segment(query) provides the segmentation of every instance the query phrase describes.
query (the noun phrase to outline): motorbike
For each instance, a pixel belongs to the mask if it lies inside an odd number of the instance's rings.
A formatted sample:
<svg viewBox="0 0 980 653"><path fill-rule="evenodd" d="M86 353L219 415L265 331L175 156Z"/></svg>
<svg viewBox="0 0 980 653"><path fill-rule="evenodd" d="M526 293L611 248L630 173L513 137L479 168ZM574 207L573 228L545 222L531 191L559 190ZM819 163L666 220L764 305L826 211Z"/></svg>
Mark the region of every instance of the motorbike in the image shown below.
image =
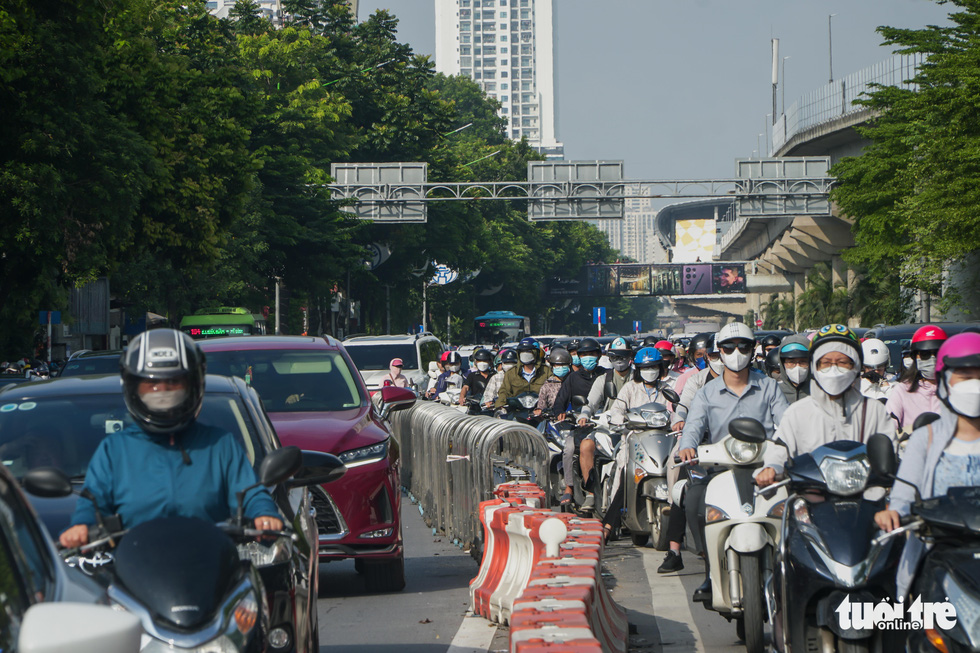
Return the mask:
<svg viewBox="0 0 980 653"><path fill-rule="evenodd" d="M551 419L551 415L542 413L542 419L538 425L538 429L545 438L549 449L549 487L553 505L558 505L565 488L563 457L564 449L567 438L572 436L575 426L571 418L560 421Z"/></svg>
<svg viewBox="0 0 980 653"><path fill-rule="evenodd" d="M896 570L901 548L894 538L873 540L877 530L873 515L885 506L884 499L873 500L863 496L866 489L891 485L884 476L872 473L868 450L884 447L894 454L893 446L888 436L876 434L865 444L854 441L835 441L788 461L785 471L786 479L762 491L767 492L778 486L788 487L790 493L783 503L778 556L772 583L767 588L773 627L774 649L781 652L824 651L900 651L901 643L894 632L862 627L839 617L846 604L876 603L894 595Z"/></svg>
<svg viewBox="0 0 980 653"><path fill-rule="evenodd" d="M104 586L110 604L137 617L145 634L141 648L142 653L209 650L232 653L270 650L284 645L270 638L269 599L257 564L275 554L279 538L292 538L290 531L263 531L244 527L243 502L247 491L261 484L269 487L288 482L297 485L318 485L339 479L347 470L341 461L328 453L301 452L297 447L284 447L268 453L259 467L260 482L238 493L237 516L222 525L187 516L156 518L124 531L117 517L95 513L100 526L90 530L90 543L78 548L60 551L67 564L78 568ZM58 469L42 468L28 472L23 480L26 491L41 497L64 497L74 492L69 478Z"/></svg>
<svg viewBox="0 0 980 653"><path fill-rule="evenodd" d="M729 423L729 435L716 443L700 445L690 471L693 477L702 477L713 470L705 495L705 546L712 588L711 601L705 608L716 611L730 621L735 619L737 636L744 641L748 653L759 653L764 650L764 624L769 617L765 608L764 589L771 581L776 553L780 540L780 521L787 494L782 486L770 492L756 492L753 471L761 465L767 441L765 429L759 421L751 418L736 418ZM680 480L674 486L675 498L674 505L683 505L680 497L688 481Z"/></svg>
<svg viewBox="0 0 980 653"><path fill-rule="evenodd" d="M467 413L469 415L474 415L493 416L493 407L487 408L483 406L483 399L482 395L474 396L468 395L465 400Z"/></svg>
<svg viewBox="0 0 980 653"><path fill-rule="evenodd" d="M588 489L584 485L578 446L573 459L575 484L573 488L573 502L578 512L583 515L604 519L612 500L612 487L617 469L616 460L616 452L625 432L625 426L610 426L604 413L596 416L585 427L576 427L572 435L580 440L591 434L594 438L596 445L592 470Z"/></svg>
<svg viewBox="0 0 980 653"><path fill-rule="evenodd" d="M503 419L518 421L536 427L540 419L533 414L538 402L538 393L530 392L525 392L513 397L508 397L506 405L507 409L506 413L502 415Z"/></svg>

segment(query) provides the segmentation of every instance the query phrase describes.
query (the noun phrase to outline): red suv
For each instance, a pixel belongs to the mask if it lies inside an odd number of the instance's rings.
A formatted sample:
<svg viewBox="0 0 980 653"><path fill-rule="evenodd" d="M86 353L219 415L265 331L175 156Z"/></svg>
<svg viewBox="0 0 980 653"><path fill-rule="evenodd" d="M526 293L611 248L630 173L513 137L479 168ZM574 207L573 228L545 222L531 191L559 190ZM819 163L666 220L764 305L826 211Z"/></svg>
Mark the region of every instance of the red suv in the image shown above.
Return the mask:
<svg viewBox="0 0 980 653"><path fill-rule="evenodd" d="M382 392L380 412L373 404L361 378L340 341L330 337L272 336L249 336L205 340L198 343L206 354L207 372L241 377L257 391L282 443L337 455L349 469L341 481L311 488L319 535L319 553L321 562L353 557L356 569L364 575L369 591L398 591L404 588L404 556L400 520L399 445L392 437L385 419L388 411L412 406L416 394L404 388L386 387Z"/></svg>

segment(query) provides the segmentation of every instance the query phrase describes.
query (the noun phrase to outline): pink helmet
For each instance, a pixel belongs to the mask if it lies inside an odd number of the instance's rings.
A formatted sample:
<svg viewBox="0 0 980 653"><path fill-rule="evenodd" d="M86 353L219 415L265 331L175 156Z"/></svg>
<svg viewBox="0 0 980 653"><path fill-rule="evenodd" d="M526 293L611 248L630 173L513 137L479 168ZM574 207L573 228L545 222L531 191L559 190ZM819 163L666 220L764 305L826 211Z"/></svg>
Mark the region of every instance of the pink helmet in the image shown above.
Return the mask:
<svg viewBox="0 0 980 653"><path fill-rule="evenodd" d="M953 336L946 340L939 349L937 357L936 370L937 374L942 374L946 368L973 367L980 367L980 333L965 332Z"/></svg>

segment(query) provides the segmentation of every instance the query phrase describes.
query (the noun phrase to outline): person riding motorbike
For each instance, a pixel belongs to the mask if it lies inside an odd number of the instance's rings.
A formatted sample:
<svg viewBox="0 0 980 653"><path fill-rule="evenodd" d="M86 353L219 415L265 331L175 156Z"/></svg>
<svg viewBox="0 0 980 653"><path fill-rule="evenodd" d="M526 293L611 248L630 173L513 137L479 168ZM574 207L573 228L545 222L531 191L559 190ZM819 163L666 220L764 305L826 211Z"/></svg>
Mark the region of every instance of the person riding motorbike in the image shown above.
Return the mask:
<svg viewBox="0 0 980 653"><path fill-rule="evenodd" d="M774 334L768 334L759 341L759 345L761 349L762 359L762 363L760 366L760 370L764 371L765 367L764 367L766 356L774 349L779 348L781 341L780 337Z"/></svg>
<svg viewBox="0 0 980 653"><path fill-rule="evenodd" d="M530 336L521 340L515 349L521 366L505 372L494 406L499 411L505 413L508 399L526 392L538 393L549 375L549 371L543 360L541 349L537 340Z"/></svg>
<svg viewBox="0 0 980 653"><path fill-rule="evenodd" d="M687 352L688 360L690 364L690 368L681 373L675 384L674 390L683 396L684 388L688 380L700 371L708 367L708 362L706 357L707 351L707 346L712 340L715 334L711 333L702 333L693 337L689 344Z"/></svg>
<svg viewBox="0 0 980 653"><path fill-rule="evenodd" d="M779 382L781 372L779 356L779 349L770 349L768 353L765 356L763 371L767 376Z"/></svg>
<svg viewBox="0 0 980 653"><path fill-rule="evenodd" d="M481 348L472 353L473 369L462 384L458 405L465 406L467 394L476 397L483 397L487 386L490 380L495 374L492 364L494 358L488 350Z"/></svg>
<svg viewBox="0 0 980 653"><path fill-rule="evenodd" d="M571 356L571 371L573 372L582 369L578 350L580 342L578 339L573 339L566 348Z"/></svg>
<svg viewBox="0 0 980 653"><path fill-rule="evenodd" d="M942 402L936 395L936 354L947 339L946 332L937 326L928 325L918 328L913 335L910 347L914 360L912 366L904 371L886 403L886 408L899 422L902 429L909 429L919 415L925 412L939 412Z"/></svg>
<svg viewBox="0 0 980 653"><path fill-rule="evenodd" d="M463 378L461 372L462 358L458 351L451 351L446 353L444 365L445 371L439 376L433 389L432 394L436 397L451 388L461 389L463 382Z"/></svg>
<svg viewBox="0 0 980 653"><path fill-rule="evenodd" d="M914 431L902 457L897 477L906 482L896 482L892 488L888 509L876 514L875 521L882 530L889 532L899 526L900 517L909 515L917 489L922 500L945 495L950 487L980 486L980 334L965 332L951 337L939 348L935 367L938 381L937 394L940 401L939 419ZM918 563L926 552L926 546L920 538L912 537L906 543L897 573L898 599L905 597Z"/></svg>
<svg viewBox="0 0 980 653"><path fill-rule="evenodd" d="M486 410L492 409L498 396L500 387L506 372L516 367L518 359L516 352L508 347L500 350L494 358L494 363L495 373L489 380L484 390L482 407Z"/></svg>
<svg viewBox="0 0 980 653"><path fill-rule="evenodd" d="M778 380L778 384L786 399L791 404L810 395L811 366L810 359L810 340L804 336L798 335L790 335L783 338L778 349L780 372Z"/></svg>
<svg viewBox="0 0 980 653"><path fill-rule="evenodd" d="M861 394L856 383L862 363L862 348L856 334L845 325L831 324L821 328L811 343L810 361L813 377L809 395L792 404L783 415L774 437L787 446L767 446L764 456L764 467L756 473L756 484L760 487L772 485L782 473L787 460L812 451L829 442L844 440L864 442L874 433L882 433L895 440L895 425L882 404Z"/></svg>
<svg viewBox="0 0 980 653"><path fill-rule="evenodd" d="M555 410L560 410L559 419L563 419L573 396L587 397L596 379L607 373L606 369L598 366L601 350L598 341L590 337L582 339L579 344L579 352L582 369L569 373L555 397L554 404ZM583 485L587 492L591 486L592 480L585 470L591 470L594 462L595 443L593 437L589 436L578 442L580 466L583 471ZM573 468L576 443L575 438L570 437L566 439L563 455L563 466L565 471L566 493L570 498L573 490L574 476Z"/></svg>
<svg viewBox="0 0 980 653"><path fill-rule="evenodd" d="M238 504L236 493L258 482L244 448L235 435L196 421L203 404L206 365L204 353L188 335L172 329L152 329L136 336L121 357L121 374L125 404L136 423L102 440L89 463L84 486L95 498L95 504L85 496L79 497L69 527L58 538L64 548L80 546L89 542L89 528L96 524L96 505L102 514L118 513L125 529L159 517L186 516L221 522L233 516ZM260 530L282 530L283 522L268 490L258 486L244 494L244 514Z"/></svg>
<svg viewBox="0 0 980 653"><path fill-rule="evenodd" d="M559 347L553 347L549 353L548 357L551 373L540 390L538 401L534 414L539 416L545 411L551 411L554 406L554 401L563 382L571 370L571 356L566 349Z"/></svg>
<svg viewBox="0 0 980 653"><path fill-rule="evenodd" d="M890 363L890 356L889 351L885 343L879 339L869 338L862 342L863 366L860 385L861 392L866 396L873 399L888 399L895 385L888 378L888 367Z"/></svg>
<svg viewBox="0 0 980 653"><path fill-rule="evenodd" d="M663 380L667 385L666 387L674 388L681 374L678 368L678 361L673 344L668 340L659 340L654 343L653 348L659 350L663 358L665 369L665 374Z"/></svg>
<svg viewBox="0 0 980 653"><path fill-rule="evenodd" d="M751 416L760 421L770 438L789 404L775 381L750 368L750 363L755 344L753 332L745 323L733 322L723 327L716 336L716 343L721 351L721 359L725 368L721 376L707 383L695 397L688 413L679 446L678 456L686 462L696 459L698 446L707 434L711 443L718 442L728 435L729 422L740 415ZM711 474L693 481L687 487L686 502L687 517L699 552L705 551L704 529L705 525L705 493ZM694 591L694 601L710 601L712 591L707 564L705 582Z"/></svg>
<svg viewBox="0 0 980 653"><path fill-rule="evenodd" d="M625 338L618 337L611 343L606 355L612 368L594 380L588 395L588 404L584 406L578 422L580 426L585 424L591 416L601 410L609 410L615 401L613 397L606 397L605 386L610 381L614 383L617 393L624 387L633 374L631 370L633 355L632 348Z"/></svg>
<svg viewBox="0 0 980 653"><path fill-rule="evenodd" d="M721 375L724 368L721 358L721 353L715 341L715 334L707 334L708 338L703 341L704 359L708 362L704 370L696 370L683 385L683 389L680 393L680 401L672 418L672 429L682 431L687 413L697 393L705 384Z"/></svg>

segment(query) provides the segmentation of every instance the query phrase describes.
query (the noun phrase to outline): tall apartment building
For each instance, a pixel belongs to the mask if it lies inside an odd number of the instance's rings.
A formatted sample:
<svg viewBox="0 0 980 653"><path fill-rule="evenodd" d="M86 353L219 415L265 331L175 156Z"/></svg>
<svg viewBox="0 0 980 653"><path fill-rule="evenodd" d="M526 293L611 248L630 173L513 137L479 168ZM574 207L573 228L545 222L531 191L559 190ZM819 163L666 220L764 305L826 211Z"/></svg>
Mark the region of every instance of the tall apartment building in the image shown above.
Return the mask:
<svg viewBox="0 0 980 653"><path fill-rule="evenodd" d="M507 135L516 141L525 136L531 145L551 159L562 159L564 155L563 144L557 140L556 65L554 54L555 36L555 15L554 0L434 0L436 29L436 70L447 75L464 75L479 83L486 93L501 102L499 114L508 121Z"/></svg>
<svg viewBox="0 0 980 653"><path fill-rule="evenodd" d="M606 235L612 248L619 250L622 256L641 263L652 264L667 263L667 253L656 234L656 222L657 212L650 198L635 197L645 190L649 193L650 189L637 184L627 186L625 190L625 217L621 219L595 220L590 221Z"/></svg>

